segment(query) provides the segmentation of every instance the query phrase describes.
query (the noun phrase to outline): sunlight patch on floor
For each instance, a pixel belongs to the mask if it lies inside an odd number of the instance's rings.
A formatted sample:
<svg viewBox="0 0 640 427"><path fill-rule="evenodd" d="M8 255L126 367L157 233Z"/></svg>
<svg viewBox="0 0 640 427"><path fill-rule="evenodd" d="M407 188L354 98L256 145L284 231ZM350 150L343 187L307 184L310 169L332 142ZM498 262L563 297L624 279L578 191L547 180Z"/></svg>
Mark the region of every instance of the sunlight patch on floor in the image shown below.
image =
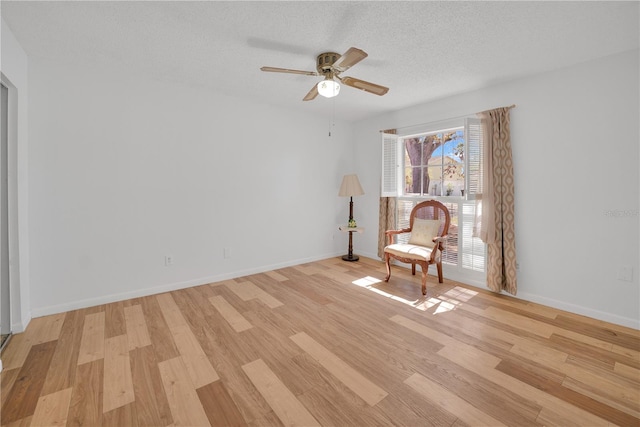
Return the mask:
<svg viewBox="0 0 640 427"><path fill-rule="evenodd" d="M443 294L447 296L453 298L457 300L466 302L478 294L478 292L460 287L456 286Z"/></svg>
<svg viewBox="0 0 640 427"><path fill-rule="evenodd" d="M418 300L411 301L389 293L381 290L371 286L382 282L382 280L369 276L352 281L352 283L358 286L369 290L383 296L408 305L415 306Z"/></svg>
<svg viewBox="0 0 640 427"><path fill-rule="evenodd" d="M457 286L441 294L438 298L434 297L426 298L425 296L415 300L409 300L377 288L373 286L383 281L370 275L353 281L352 284L374 292L379 295L383 296L410 306L422 311L426 311L436 306L434 315L445 313L457 309L455 308L472 298L479 293L477 292Z"/></svg>

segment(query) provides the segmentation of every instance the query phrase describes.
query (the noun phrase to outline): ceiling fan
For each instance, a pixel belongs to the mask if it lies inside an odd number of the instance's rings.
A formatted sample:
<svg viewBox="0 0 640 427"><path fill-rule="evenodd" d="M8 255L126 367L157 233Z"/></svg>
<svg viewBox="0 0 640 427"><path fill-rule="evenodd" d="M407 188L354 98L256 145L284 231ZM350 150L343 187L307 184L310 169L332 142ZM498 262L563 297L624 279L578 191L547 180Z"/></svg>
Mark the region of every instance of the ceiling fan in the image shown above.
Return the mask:
<svg viewBox="0 0 640 427"><path fill-rule="evenodd" d="M387 93L390 88L351 77L340 77L340 74L367 57L367 53L355 47L350 47L343 55L333 52L326 52L322 53L317 56L316 66L317 72L271 67L261 67L261 70L267 72L273 72L299 74L313 76L325 76L324 80L313 86L303 99L303 101L309 101L315 99L318 94L329 98L335 96L339 93L340 87L339 83L334 80L334 78L338 80L345 85L381 96Z"/></svg>

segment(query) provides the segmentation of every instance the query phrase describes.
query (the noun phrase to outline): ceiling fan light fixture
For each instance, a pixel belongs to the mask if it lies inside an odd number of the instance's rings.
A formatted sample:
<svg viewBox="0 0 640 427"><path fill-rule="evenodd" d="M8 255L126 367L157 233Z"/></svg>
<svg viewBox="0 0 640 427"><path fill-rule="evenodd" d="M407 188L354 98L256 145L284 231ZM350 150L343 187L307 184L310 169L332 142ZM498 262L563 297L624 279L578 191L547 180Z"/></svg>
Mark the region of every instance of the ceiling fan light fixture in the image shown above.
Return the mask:
<svg viewBox="0 0 640 427"><path fill-rule="evenodd" d="M321 81L317 85L318 93L322 96L329 98L334 97L338 95L340 90L340 84L331 79Z"/></svg>

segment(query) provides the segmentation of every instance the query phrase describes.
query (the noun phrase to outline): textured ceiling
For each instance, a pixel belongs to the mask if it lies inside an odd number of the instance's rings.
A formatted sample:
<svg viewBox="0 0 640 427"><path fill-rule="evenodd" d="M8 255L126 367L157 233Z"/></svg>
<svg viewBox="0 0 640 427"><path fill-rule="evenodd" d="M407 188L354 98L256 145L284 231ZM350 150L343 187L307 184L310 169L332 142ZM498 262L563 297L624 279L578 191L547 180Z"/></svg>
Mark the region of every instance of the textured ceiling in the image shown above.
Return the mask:
<svg viewBox="0 0 640 427"><path fill-rule="evenodd" d="M34 56L60 59L69 63L83 63L120 68L170 82L181 82L197 87L207 87L233 96L250 97L257 101L328 115L332 113L350 121L521 77L578 63L639 47L639 2L634 2L326 2L322 1L278 2L163 1L119 2L78 1L70 2L17 2L2 0L0 8L2 17L27 53ZM391 87L383 98L344 86L338 98L303 102L302 98L321 77L260 72L261 65L315 71L315 55L325 51L345 52L351 45L365 50L370 56L343 74Z"/></svg>

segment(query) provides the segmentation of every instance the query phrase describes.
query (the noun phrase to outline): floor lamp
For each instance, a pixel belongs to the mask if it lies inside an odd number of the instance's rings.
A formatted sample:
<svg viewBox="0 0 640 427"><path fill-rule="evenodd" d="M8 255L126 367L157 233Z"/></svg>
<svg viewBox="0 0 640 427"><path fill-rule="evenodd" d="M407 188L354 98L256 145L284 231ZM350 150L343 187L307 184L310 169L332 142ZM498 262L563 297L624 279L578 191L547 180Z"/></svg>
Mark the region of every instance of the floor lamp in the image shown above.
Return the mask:
<svg viewBox="0 0 640 427"><path fill-rule="evenodd" d="M344 176L340 187L339 194L340 197L350 197L349 208L349 216L348 227L354 229L348 231L349 235L349 239L348 254L343 256L342 259L346 261L356 261L360 258L353 254L352 235L355 230L356 232L356 224L353 218L353 196L359 196L364 194L363 190L356 174L350 174Z"/></svg>

